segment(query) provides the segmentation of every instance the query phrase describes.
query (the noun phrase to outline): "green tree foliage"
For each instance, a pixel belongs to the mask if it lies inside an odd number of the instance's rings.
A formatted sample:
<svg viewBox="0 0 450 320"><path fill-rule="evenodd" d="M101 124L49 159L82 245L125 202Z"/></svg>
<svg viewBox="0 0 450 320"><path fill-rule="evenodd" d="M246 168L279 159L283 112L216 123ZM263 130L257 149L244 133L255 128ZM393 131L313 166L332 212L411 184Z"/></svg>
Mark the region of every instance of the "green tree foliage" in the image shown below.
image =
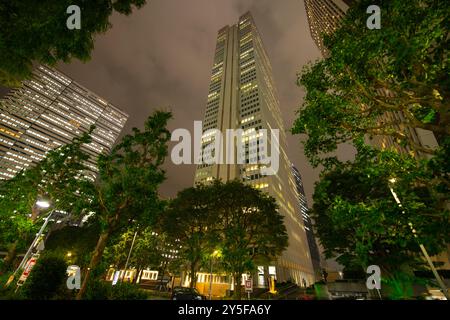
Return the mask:
<svg viewBox="0 0 450 320"><path fill-rule="evenodd" d="M441 252L450 240L450 213L448 209L443 209L430 188L421 182L427 178L428 167L423 165L418 168L415 158L388 151L380 151L360 144L355 161L338 165L333 170L322 173L321 180L316 185L312 213L317 233L323 246L326 257L338 257L337 261L350 270L364 269L373 263L382 267L382 276L388 279L397 279L401 273L412 274L413 269L420 268L423 263L419 243L423 244L431 255ZM390 188L396 193L403 206L398 205L391 193ZM395 177L395 184L389 181Z"/></svg>
<svg viewBox="0 0 450 320"><path fill-rule="evenodd" d="M148 299L148 294L144 290L140 289L137 285L125 282L119 282L113 286L109 283L102 280L96 280L90 282L87 289L85 297L86 300L144 300Z"/></svg>
<svg viewBox="0 0 450 320"><path fill-rule="evenodd" d="M158 270L162 277L167 271L171 273L178 273L179 269L178 259L176 258L179 247L178 242L168 238L166 234L159 232L156 226L141 228L131 228L119 235L115 241L111 241L112 244L105 249L104 259L117 268L122 269L124 268L131 249L131 253L127 268L136 268L138 274L143 270L147 268L154 270ZM132 251L131 248L135 232L136 236Z"/></svg>
<svg viewBox="0 0 450 320"><path fill-rule="evenodd" d="M67 291L66 285L67 273L66 275L67 263L63 257L55 255L45 255L38 260L30 275L25 284L25 294L28 299L35 300L42 300L59 299L65 290Z"/></svg>
<svg viewBox="0 0 450 320"><path fill-rule="evenodd" d="M177 257L177 251L180 249L178 241L174 241L168 237L165 233L158 231L158 228L152 227L147 227L138 233L132 255L129 262L136 267L138 271L149 267L158 270L161 277L163 277L168 272L177 274L179 270L179 260Z"/></svg>
<svg viewBox="0 0 450 320"><path fill-rule="evenodd" d="M282 215L278 211L278 206L274 198L239 181L235 180L224 183L216 181L212 184L213 204L213 209L220 225L219 240L221 247L221 263L225 271L230 272L234 278L235 288L234 294L237 299L241 299L241 278L243 272L252 272L256 270L255 261L268 264L276 259L288 245L288 238Z"/></svg>
<svg viewBox="0 0 450 320"><path fill-rule="evenodd" d="M111 239L111 245L105 248L104 257L105 261L112 265L116 266L118 268L124 268L130 248L134 235L134 230L131 228L115 237L118 239Z"/></svg>
<svg viewBox="0 0 450 320"><path fill-rule="evenodd" d="M202 265L202 261L209 261L216 250L221 254L220 262L222 269L232 274L235 280L235 294L238 299L241 295L241 275L245 272L251 272L255 270L255 262L269 262L275 260L287 246L288 239L282 216L277 210L278 209L275 199L237 180L224 183L216 181L208 185L199 185L181 191L176 198L171 202L169 210L165 217L164 227L171 236L180 240L181 247L180 254L188 264L191 276L191 286L195 286L196 273Z"/></svg>
<svg viewBox="0 0 450 320"><path fill-rule="evenodd" d="M305 67L299 76L298 83L306 88L306 97L291 132L308 135L305 145L305 152L314 166L324 161L320 156L328 156L329 152L335 151L338 144L362 136L387 136L417 152L428 154L435 153L431 148L419 145L408 132L408 127L425 129L433 131L440 144L450 135L449 91L450 85L448 51L450 37L449 32L450 7L446 1L425 0L417 1L407 1L397 0L387 1L359 0L349 9L340 27L331 35L325 37L324 42L330 53L328 57ZM374 4L380 5L381 11L381 29L371 30L366 27L367 7Z"/></svg>
<svg viewBox="0 0 450 320"><path fill-rule="evenodd" d="M11 264L17 249L23 249L36 227L36 223L46 211L53 209L66 211L75 215L82 212L90 198L85 188L91 184L82 174L87 168L84 164L89 156L86 152L82 150L82 145L91 141L90 134L94 128L92 127L89 132L73 139L71 143L48 152L46 156L41 162L18 173L11 180L1 180L0 185L0 247L9 249L6 267ZM40 210L35 204L40 197L51 202L51 207L46 210Z"/></svg>
<svg viewBox="0 0 450 320"><path fill-rule="evenodd" d="M45 243L45 251L51 251L62 256L66 256L66 260L71 264L77 265L82 268L88 265L90 260L90 254L95 247L99 233L99 226L94 223L90 223L87 225L83 225L83 227L73 226L65 226L65 227L51 232ZM71 256L69 258L66 254L70 252ZM93 217L89 219L95 218Z"/></svg>
<svg viewBox="0 0 450 320"><path fill-rule="evenodd" d="M18 86L22 80L30 76L32 71L33 63L40 63L54 66L58 61L69 62L74 58L87 62L94 47L94 41L95 35L106 32L111 26L109 20L111 15L115 12L128 15L132 12L133 7L140 8L145 4L146 0L43 0L39 1L31 0L3 0L0 4L0 84L11 87ZM69 30L65 24L69 16L66 11L70 5L78 5L81 10L81 29Z"/></svg>
<svg viewBox="0 0 450 320"><path fill-rule="evenodd" d="M171 201L166 213L161 218L161 228L172 240L180 243L181 247L179 251L179 255L185 262L191 278L190 286L195 288L197 277L197 273L201 266L203 256L206 252L210 252L217 242L216 231L218 221L211 205L211 188L200 184L195 187L188 188L183 190L178 193L176 198Z"/></svg>
<svg viewBox="0 0 450 320"><path fill-rule="evenodd" d="M292 129L293 134L305 134L305 154L313 166L323 165L324 171L315 189L313 213L318 234L328 257L337 255L339 261L349 270L364 268L371 263L380 265L394 287L399 279L412 279L411 271L424 262L419 253L418 242L423 243L431 255L439 253L448 241L449 215L448 207L450 180L449 170L450 149L449 66L447 54L450 39L448 31L450 8L446 2L429 0L413 1L390 0L386 1L358 0L352 4L341 24L333 34L324 37L324 43L330 53L325 58L304 67L298 78L298 84L305 87L306 95ZM375 137L387 138L410 151L410 155L399 155L398 148L387 151L378 151L364 146L361 141ZM342 163L333 155L340 143L353 143L358 153L354 162ZM411 128L431 130L439 142L439 148L418 144L411 132ZM381 9L381 29L369 30L366 25L367 15L366 10L369 5L378 5ZM395 188L403 207L399 208L389 190L388 179L396 177ZM413 235L409 223L413 225L417 233L417 239Z"/></svg>
<svg viewBox="0 0 450 320"><path fill-rule="evenodd" d="M133 127L133 133L124 137L113 149L109 155L101 155L98 160L99 174L94 186L94 192L90 209L96 213L96 217L101 226L101 232L88 267L85 271L82 286L76 298L81 299L86 290L90 275L90 271L95 269L99 264L108 241L113 234L122 230L134 222L143 225L150 225L154 224L159 213L165 206L158 196L158 186L165 180L165 172L161 167L167 155L168 148L167 144L170 138L170 133L166 128L168 120L172 117L171 113L161 111L157 111L146 120L143 131Z"/></svg>

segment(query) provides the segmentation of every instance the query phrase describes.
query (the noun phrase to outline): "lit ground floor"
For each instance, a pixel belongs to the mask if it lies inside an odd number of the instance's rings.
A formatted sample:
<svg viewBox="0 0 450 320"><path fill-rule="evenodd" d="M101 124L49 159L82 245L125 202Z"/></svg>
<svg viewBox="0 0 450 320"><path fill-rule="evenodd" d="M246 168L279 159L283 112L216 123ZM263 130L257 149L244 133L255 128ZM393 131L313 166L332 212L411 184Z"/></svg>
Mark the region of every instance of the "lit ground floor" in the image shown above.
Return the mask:
<svg viewBox="0 0 450 320"><path fill-rule="evenodd" d="M296 267L295 265L279 260L277 264L266 266L258 266L257 271L253 274L242 273L241 286L244 287L247 280L251 280L252 287L274 291L277 283L291 282L296 284L300 287L310 287L314 282L314 275ZM110 267L105 277L107 281L111 281L114 285L118 281L141 283L155 282L161 280L165 280L164 285L169 289L176 286L182 286L189 287L191 280L189 274L184 272L178 277L169 280L168 277L161 278L158 271L149 269L139 270L133 268L126 270L120 270ZM220 297L226 296L230 291L234 291L235 285L233 277L225 273L218 273L213 270L210 272L198 272L197 275L196 287L199 292L205 296Z"/></svg>
<svg viewBox="0 0 450 320"><path fill-rule="evenodd" d="M258 266L257 271L253 274L242 273L241 285L244 289L247 280L251 280L253 288L266 289L274 292L276 283L292 282L296 284L300 287L308 287L314 283L314 275L310 274L298 269L295 269L280 265L274 265L272 266ZM211 297L223 297L227 295L229 291L234 291L235 284L232 276L228 274L224 274L203 272L199 272L197 275L196 287L199 292L205 296L209 296L211 290ZM184 273L182 275L181 282L182 286L189 286L191 280L188 274Z"/></svg>

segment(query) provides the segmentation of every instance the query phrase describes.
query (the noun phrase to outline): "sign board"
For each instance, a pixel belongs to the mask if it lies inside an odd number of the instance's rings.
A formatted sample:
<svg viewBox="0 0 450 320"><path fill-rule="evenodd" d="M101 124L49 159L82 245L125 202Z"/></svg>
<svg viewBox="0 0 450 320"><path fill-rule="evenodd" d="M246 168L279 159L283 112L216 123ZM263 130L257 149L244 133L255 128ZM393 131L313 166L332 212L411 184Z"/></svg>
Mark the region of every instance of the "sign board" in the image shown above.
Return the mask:
<svg viewBox="0 0 450 320"><path fill-rule="evenodd" d="M253 292L253 283L252 279L248 279L246 280L245 281L245 291L248 292Z"/></svg>

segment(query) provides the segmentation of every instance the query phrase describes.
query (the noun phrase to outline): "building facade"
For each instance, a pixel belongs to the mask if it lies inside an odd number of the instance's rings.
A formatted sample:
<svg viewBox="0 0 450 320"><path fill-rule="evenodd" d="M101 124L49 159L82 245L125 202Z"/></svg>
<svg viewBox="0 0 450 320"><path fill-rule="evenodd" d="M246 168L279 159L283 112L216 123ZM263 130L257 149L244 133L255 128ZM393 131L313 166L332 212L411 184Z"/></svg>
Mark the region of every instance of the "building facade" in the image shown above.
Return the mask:
<svg viewBox="0 0 450 320"><path fill-rule="evenodd" d="M304 0L305 7L311 36L313 40L321 52L323 56L327 56L328 52L323 43L323 35L328 35L333 33L338 27L341 20L345 15L351 1L337 0Z"/></svg>
<svg viewBox="0 0 450 320"><path fill-rule="evenodd" d="M298 169L293 165L292 167L293 174L296 184L301 215L305 228L312 262L316 277L320 279L322 270L321 265L321 260L319 251L313 229L312 221L308 212L309 211L306 197L303 184L302 177Z"/></svg>
<svg viewBox="0 0 450 320"><path fill-rule="evenodd" d="M270 266L260 266L257 277L253 277L256 286L266 286L267 275L275 276L278 282L290 280L300 285L311 285L314 281L314 274L304 224L298 213L298 201L296 197L296 187L289 160L286 153L286 132L281 116L277 94L272 75L272 69L261 39L251 14L247 13L240 17L237 24L220 29L218 33L206 109L203 123L202 150L215 141L215 136L207 132L214 129L224 133L227 129L242 130L242 139L235 142L234 137L225 137L224 142L215 152L219 152L224 157L226 146L231 145L234 150L234 163L202 163L197 166L195 178L195 182L207 182L217 178L223 181L238 179L273 196L277 201L280 212L283 216L289 238L289 246L279 259ZM271 150L274 145L279 147L279 165L276 173L267 175L261 173L263 168L268 166L261 163L265 156L263 151ZM264 129L268 132L273 129L279 129L279 137L273 137L268 133L267 145L260 144ZM238 153L246 160L242 162L236 160ZM239 143L243 144L238 148Z"/></svg>
<svg viewBox="0 0 450 320"><path fill-rule="evenodd" d="M82 147L90 156L87 165L90 171L85 174L93 179L97 171L96 160L99 154L109 152L127 121L128 115L71 79L56 69L40 65L34 71L31 79L23 81L21 86L10 91L0 102L0 179L9 179L22 170L37 163L43 159L47 152L62 145L70 143L73 138L89 130L91 125L95 125L95 129L92 134L92 142Z"/></svg>

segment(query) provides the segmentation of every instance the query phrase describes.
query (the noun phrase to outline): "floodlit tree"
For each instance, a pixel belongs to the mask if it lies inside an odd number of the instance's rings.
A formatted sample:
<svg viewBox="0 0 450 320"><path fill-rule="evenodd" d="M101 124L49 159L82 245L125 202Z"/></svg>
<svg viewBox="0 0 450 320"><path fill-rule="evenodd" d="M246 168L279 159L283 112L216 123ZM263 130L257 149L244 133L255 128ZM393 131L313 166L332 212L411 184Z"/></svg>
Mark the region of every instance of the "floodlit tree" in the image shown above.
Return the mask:
<svg viewBox="0 0 450 320"><path fill-rule="evenodd" d="M213 211L216 215L216 223L220 224L219 240L221 252L221 264L225 271L230 272L234 279L234 295L236 299L241 299L241 288L242 274L246 272L252 272L256 270L255 261L269 263L275 260L288 247L288 238L282 215L278 211L278 206L274 198L237 180L225 182L214 181L210 188L214 196L212 204Z"/></svg>
<svg viewBox="0 0 450 320"><path fill-rule="evenodd" d="M43 1L25 0L19 1L5 0L0 2L0 84L9 87L18 86L22 80L30 76L34 62L54 66L58 61L69 62L74 58L87 62L94 47L94 39L96 35L106 32L111 26L110 17L114 13L130 15L134 7L140 8L147 2L143 0L55 0ZM67 20L71 18L72 12L67 13L69 6L77 5L80 9L80 29L68 29Z"/></svg>
<svg viewBox="0 0 450 320"><path fill-rule="evenodd" d="M83 173L88 172L84 162L90 157L82 148L83 144L91 142L90 134L95 127L91 127L90 131L73 139L71 143L48 152L45 158L36 165L23 170L10 180L1 180L0 185L0 245L8 249L8 254L5 259L4 269L9 268L15 257L17 249L24 249L37 226L38 220L49 210L62 210L75 215L81 213L89 201L89 190L90 182ZM50 202L51 206L46 209L38 209L36 201L42 199Z"/></svg>
<svg viewBox="0 0 450 320"><path fill-rule="evenodd" d="M124 268L130 252L131 251L128 267L134 267L137 271L138 276L143 269L150 268L158 271L163 275L171 267L171 263L176 260L176 253L177 247L176 243L169 242L165 234L155 232L155 226L143 228L131 228L119 235L118 240L105 249L105 260L109 261L118 268ZM136 233L134 244L132 243Z"/></svg>
<svg viewBox="0 0 450 320"><path fill-rule="evenodd" d="M210 251L217 242L217 235L218 219L211 206L212 197L211 188L201 184L197 186L185 189L179 192L176 198L171 201L166 213L161 216L161 227L167 236L180 244L178 255L186 263L190 278L190 287L195 287L197 278L197 273L201 267L202 259L205 253Z"/></svg>
<svg viewBox="0 0 450 320"><path fill-rule="evenodd" d="M432 255L440 252L448 240L448 205L450 190L450 152L449 63L447 55L449 40L448 26L450 15L450 7L443 1L381 1L361 0L352 4L341 24L333 34L324 37L324 43L330 53L323 59L304 67L297 82L306 89L306 95L292 129L293 134L305 134L305 154L313 166L323 165L324 171L315 189L313 210L319 236L328 257L338 254L340 262L350 269L361 268L371 263L383 266L385 275L394 280L396 272L412 270L422 262L417 241L422 242ZM410 155L399 155L398 148L380 152L364 146L361 141L376 137L388 138L409 151ZM342 163L333 155L340 143L353 143L358 153L354 162ZM437 148L418 143L411 130L415 129L432 130L439 144ZM368 16L366 10L369 5L379 5L381 9L381 29L368 29L366 23ZM394 187L403 205L402 211L393 199L387 184L393 174L398 180ZM419 237L414 239L409 226L411 221Z"/></svg>
<svg viewBox="0 0 450 320"><path fill-rule="evenodd" d="M145 122L143 131L133 127L133 133L125 136L113 149L110 154L100 156L98 161L99 169L99 174L94 186L95 187L91 210L95 212L102 229L88 267L84 273L82 285L76 299L81 299L85 293L90 276L91 271L98 266L108 241L113 234L121 231L133 222L142 225L153 225L164 205L158 196L158 188L165 178L165 172L161 167L169 150L167 144L170 138L170 132L166 129L167 123L172 116L170 112L156 111Z"/></svg>
<svg viewBox="0 0 450 320"><path fill-rule="evenodd" d="M450 240L450 212L433 194L434 190L422 182L429 178L429 169L425 164L418 167L415 159L407 155L402 155L389 151L381 151L359 144L355 161L341 164L329 171L322 173L321 180L316 184L312 217L315 221L315 228L324 248L326 258L337 257L337 261L350 270L366 270L367 266L374 264L381 266L383 278L389 282L407 275L413 277L413 272L425 264L418 244L423 244L431 256L441 252ZM391 192L391 187L401 202L401 208L396 202Z"/></svg>
<svg viewBox="0 0 450 320"><path fill-rule="evenodd" d="M164 228L170 236L180 241L180 256L188 263L191 279L191 287L195 287L197 271L202 267L202 262L209 261L216 252L220 252L220 266L223 270L233 275L235 287L235 298L241 298L241 279L242 273L255 271L255 261L268 263L276 259L287 246L287 232L277 206L275 199L239 181L231 181L224 183L216 180L210 184L206 185L200 184L182 191L178 195L170 204L169 212L165 216Z"/></svg>
<svg viewBox="0 0 450 320"><path fill-rule="evenodd" d="M305 66L298 79L298 83L306 88L306 95L291 132L299 134L307 134L305 152L314 166L324 162L323 156L327 157L329 152L335 151L338 144L350 141L361 136L372 137L377 136L392 137L399 145L407 146L416 153L429 154L435 153L431 146L420 145L408 132L409 128L419 128L433 131L440 145L450 134L450 122L449 92L450 85L448 51L450 37L448 28L450 16L450 8L445 1L426 0L422 1L404 1L400 0L384 1L363 0L356 2L350 7L340 27L332 35L324 37L324 42L329 51L329 56L312 64ZM366 27L367 7L377 3L381 8L381 30L371 30ZM328 158L334 163L336 159Z"/></svg>

